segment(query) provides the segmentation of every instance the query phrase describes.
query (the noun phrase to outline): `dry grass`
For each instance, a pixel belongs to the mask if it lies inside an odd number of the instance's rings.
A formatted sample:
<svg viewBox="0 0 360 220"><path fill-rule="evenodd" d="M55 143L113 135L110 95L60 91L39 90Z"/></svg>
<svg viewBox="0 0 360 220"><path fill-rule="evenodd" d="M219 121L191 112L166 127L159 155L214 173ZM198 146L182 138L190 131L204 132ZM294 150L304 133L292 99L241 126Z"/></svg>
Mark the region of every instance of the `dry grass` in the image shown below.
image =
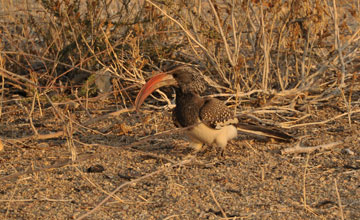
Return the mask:
<svg viewBox="0 0 360 220"><path fill-rule="evenodd" d="M360 118L360 58L359 54L360 30L360 2L355 0L337 1L308 0L302 1L253 1L164 1L146 0L130 1L94 0L90 1L70 0L50 1L0 0L0 146L4 146L1 156L0 216L5 219L26 218L154 219L329 219L333 218L350 219L360 218L360 156L359 124ZM218 158L213 149L195 158L187 158L186 144L179 135L182 129L174 129L170 122L171 90L158 91L147 103L147 109L158 109L155 113L145 110L139 115L132 110L133 102L140 87L153 73L165 69L174 62L190 63L202 70L209 85L208 94L226 101L239 115L254 122L282 127L299 138L299 142L290 144L256 142L245 140L234 141L224 158Z"/></svg>

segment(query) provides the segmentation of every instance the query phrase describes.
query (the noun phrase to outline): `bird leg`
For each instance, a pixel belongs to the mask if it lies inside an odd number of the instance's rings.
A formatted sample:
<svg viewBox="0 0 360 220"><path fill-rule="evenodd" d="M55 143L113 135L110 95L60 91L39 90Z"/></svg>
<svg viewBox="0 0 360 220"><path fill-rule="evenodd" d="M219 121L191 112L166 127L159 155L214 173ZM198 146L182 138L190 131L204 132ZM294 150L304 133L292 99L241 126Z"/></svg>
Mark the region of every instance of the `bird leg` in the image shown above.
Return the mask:
<svg viewBox="0 0 360 220"><path fill-rule="evenodd" d="M204 143L203 145L203 143L192 140L192 141L189 146L193 149L193 150L192 154L197 154L199 152L203 150Z"/></svg>

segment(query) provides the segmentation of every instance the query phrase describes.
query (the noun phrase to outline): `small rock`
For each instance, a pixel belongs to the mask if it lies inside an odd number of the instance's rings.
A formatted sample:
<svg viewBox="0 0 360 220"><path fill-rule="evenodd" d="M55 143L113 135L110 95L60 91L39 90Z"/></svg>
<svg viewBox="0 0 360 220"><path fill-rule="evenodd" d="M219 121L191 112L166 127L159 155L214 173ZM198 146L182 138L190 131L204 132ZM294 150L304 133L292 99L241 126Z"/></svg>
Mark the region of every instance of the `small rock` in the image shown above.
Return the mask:
<svg viewBox="0 0 360 220"><path fill-rule="evenodd" d="M88 168L87 171L89 173L100 173L104 171L105 170L103 166L98 164L99 165L95 165Z"/></svg>
<svg viewBox="0 0 360 220"><path fill-rule="evenodd" d="M343 152L349 154L350 155L354 155L355 153L351 150L349 148L345 148L344 150L343 148Z"/></svg>

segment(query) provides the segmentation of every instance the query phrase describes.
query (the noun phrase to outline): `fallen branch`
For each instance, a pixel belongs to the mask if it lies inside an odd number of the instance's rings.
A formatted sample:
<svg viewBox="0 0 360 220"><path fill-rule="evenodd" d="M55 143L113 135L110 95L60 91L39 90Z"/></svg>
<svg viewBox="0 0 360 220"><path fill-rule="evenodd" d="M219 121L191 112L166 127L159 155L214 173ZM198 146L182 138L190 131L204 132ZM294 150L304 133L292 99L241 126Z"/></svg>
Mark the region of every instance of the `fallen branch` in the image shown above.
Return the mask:
<svg viewBox="0 0 360 220"><path fill-rule="evenodd" d="M308 147L300 146L300 141L295 147L283 149L281 152L284 156L284 154L299 153L310 153L317 150L318 151L327 150L339 145L343 143L342 141L337 141L339 142L335 142L321 145L310 147Z"/></svg>

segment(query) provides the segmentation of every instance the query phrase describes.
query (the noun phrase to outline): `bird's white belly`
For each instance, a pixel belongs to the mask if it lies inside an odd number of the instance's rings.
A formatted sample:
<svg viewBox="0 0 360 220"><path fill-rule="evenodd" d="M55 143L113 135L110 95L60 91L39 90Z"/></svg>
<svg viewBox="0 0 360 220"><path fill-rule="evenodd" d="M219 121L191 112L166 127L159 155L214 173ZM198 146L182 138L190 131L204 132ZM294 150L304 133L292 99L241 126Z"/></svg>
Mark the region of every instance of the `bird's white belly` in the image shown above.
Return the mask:
<svg viewBox="0 0 360 220"><path fill-rule="evenodd" d="M205 144L209 146L214 145L217 147L225 148L227 144L228 141L236 137L237 135L237 129L233 125L229 125L225 126L220 129L213 129L202 123L199 124L192 128L187 131L187 134L192 141L196 143L193 144Z"/></svg>

